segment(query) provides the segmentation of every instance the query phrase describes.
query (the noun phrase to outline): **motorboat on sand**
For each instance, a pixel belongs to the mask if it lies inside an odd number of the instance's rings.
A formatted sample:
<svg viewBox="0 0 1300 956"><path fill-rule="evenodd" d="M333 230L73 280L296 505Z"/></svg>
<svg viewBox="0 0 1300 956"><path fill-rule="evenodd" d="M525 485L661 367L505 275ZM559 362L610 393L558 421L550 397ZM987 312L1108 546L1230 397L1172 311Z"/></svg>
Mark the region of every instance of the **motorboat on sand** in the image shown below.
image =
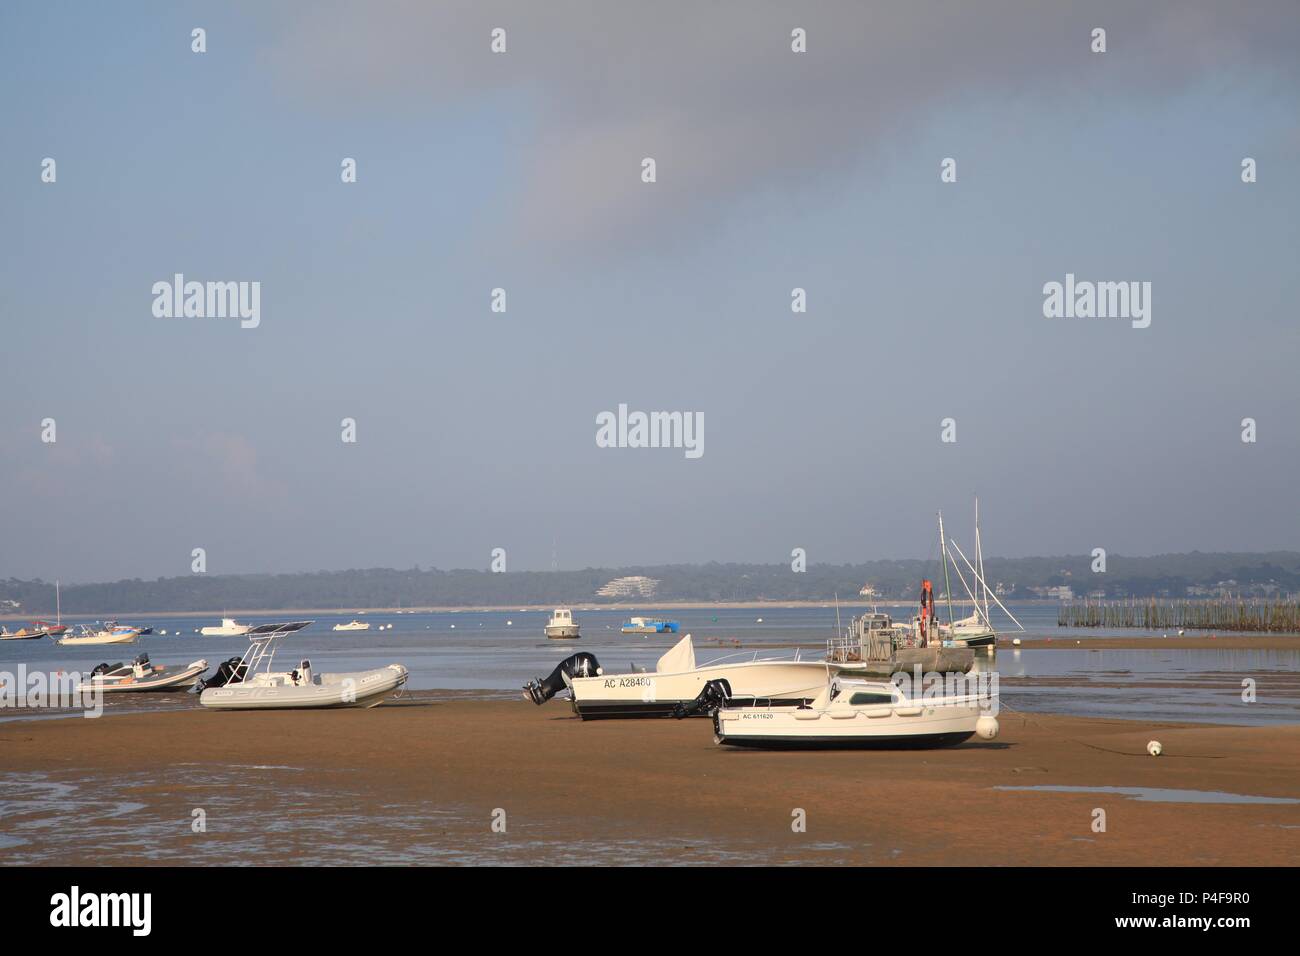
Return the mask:
<svg viewBox="0 0 1300 956"><path fill-rule="evenodd" d="M208 662L202 659L192 662L188 666L170 671L166 665L152 664L147 653L141 653L131 664L117 663L113 664L101 663L94 668L88 678L81 682L77 691L128 692L148 692L188 690L196 684L208 668Z"/></svg>
<svg viewBox="0 0 1300 956"><path fill-rule="evenodd" d="M749 701L734 702L724 681L711 682L694 702L679 709L677 716L690 716L699 709L714 716L715 742L725 745L769 749L924 749L957 745L977 734L984 740L993 740L998 733L996 692L932 695L928 693L909 695L896 682L840 677L831 678L816 699L796 706L767 706Z"/></svg>
<svg viewBox="0 0 1300 956"><path fill-rule="evenodd" d="M828 669L838 671L840 667L816 660L747 658L748 654L728 656L697 666L692 638L688 633L658 660L653 671L635 669L624 673L606 673L592 654L584 652L563 660L549 676L529 683L524 689L525 698L541 705L566 687L570 692L574 711L585 720L610 717L670 717L676 705L694 700L708 681L726 678L735 695L791 703L815 697L825 685Z"/></svg>
<svg viewBox="0 0 1300 956"><path fill-rule="evenodd" d="M221 710L252 709L365 708L376 706L402 687L408 679L408 670L399 663L368 671L333 674L316 674L307 659L290 671L276 672L271 669L277 640L307 627L311 621L258 625L248 632L249 648L242 656L224 661L212 679L199 683L200 701L205 707Z"/></svg>

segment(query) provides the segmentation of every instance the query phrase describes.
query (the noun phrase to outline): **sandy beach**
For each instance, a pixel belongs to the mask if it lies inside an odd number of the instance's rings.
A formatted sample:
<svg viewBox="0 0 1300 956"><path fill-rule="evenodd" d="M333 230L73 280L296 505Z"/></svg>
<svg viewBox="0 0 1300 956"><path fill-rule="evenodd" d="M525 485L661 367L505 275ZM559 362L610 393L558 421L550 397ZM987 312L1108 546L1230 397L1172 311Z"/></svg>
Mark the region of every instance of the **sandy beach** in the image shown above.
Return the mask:
<svg viewBox="0 0 1300 956"><path fill-rule="evenodd" d="M1173 866L1294 864L1300 856L1300 803L1147 802L1118 794L997 789L1045 786L1167 788L1300 800L1300 726L1244 728L1002 713L999 739L931 752L740 753L715 745L709 720L580 722L562 701L538 708L522 701L437 691L414 694L372 710L224 713L190 710L10 722L0 726L4 770L16 778L83 790L127 807L110 825L149 834L147 855L136 845L30 837L39 816L13 807L0 821L0 846L8 839L18 860L40 864L222 862L546 862L684 862L1029 865L1141 865ZM82 822L72 805L39 818L46 835L77 831ZM1148 757L1144 748L1152 737L1163 742L1164 756ZM1106 832L1093 832L1094 809L1106 811ZM806 833L791 829L796 808L806 812ZM206 832L194 833L190 822L202 807ZM506 833L491 829L495 811L504 811Z"/></svg>

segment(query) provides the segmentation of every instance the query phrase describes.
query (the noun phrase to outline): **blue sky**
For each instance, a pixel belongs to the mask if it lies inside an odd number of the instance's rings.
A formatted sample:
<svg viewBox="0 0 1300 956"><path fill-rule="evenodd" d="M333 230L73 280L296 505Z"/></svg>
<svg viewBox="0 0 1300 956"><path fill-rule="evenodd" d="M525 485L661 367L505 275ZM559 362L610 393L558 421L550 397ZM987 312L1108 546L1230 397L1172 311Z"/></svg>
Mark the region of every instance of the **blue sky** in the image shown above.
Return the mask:
<svg viewBox="0 0 1300 956"><path fill-rule="evenodd" d="M0 319L6 387L0 400L0 575L90 580L189 573L191 548L205 547L211 573L380 566L486 567L492 547L506 547L511 569L562 567L707 560L786 561L797 546L815 562L927 555L939 507L965 542L977 491L992 554L1294 549L1299 541L1292 478L1300 465L1296 410L1300 11L1292 4L1250 4L1251 18L1207 4L1093 5L1084 13L1044 4L726 4L659 8L511 5L16 5L0 8L0 69L6 125L0 163ZM242 331L235 320L153 317L151 285L177 271L192 279L261 281L262 325ZM1065 277L1152 282L1153 324L1043 317L1041 287ZM596 447L594 416L617 407L703 412L706 453ZM509 52L488 54L488 29L507 27ZM789 53L789 28L809 29L809 53ZM1092 26L1108 27L1108 52L1087 51ZM659 182L639 182L641 157L657 157ZM1259 183L1240 182L1241 157L1258 159ZM790 313L792 287L808 289L809 313ZM939 160L957 158L958 182L939 183ZM340 183L342 157L358 159L359 182ZM508 312L489 312L489 291L507 288ZM190 52L192 27L208 30L208 53ZM957 419L957 443L939 442L942 418ZM357 419L358 443L340 442L342 418ZM1242 418L1258 420L1258 442L1240 442ZM39 181L45 156L57 159L58 183ZM57 421L57 443L39 441L44 418Z"/></svg>

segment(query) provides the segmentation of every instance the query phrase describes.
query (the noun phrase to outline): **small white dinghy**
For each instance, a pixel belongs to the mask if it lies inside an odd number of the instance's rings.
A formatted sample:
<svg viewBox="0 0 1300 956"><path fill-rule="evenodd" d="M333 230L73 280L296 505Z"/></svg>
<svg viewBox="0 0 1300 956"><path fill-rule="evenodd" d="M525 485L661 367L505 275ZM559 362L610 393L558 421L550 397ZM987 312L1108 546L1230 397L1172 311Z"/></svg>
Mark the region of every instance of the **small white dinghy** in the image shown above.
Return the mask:
<svg viewBox="0 0 1300 956"><path fill-rule="evenodd" d="M368 671L336 674L314 674L308 660L301 661L297 668L286 672L271 671L276 639L305 628L311 621L261 625L248 631L250 646L243 656L224 661L212 679L199 684L201 705L214 709L297 709L374 707L403 686L408 677L408 670L399 663Z"/></svg>
<svg viewBox="0 0 1300 956"><path fill-rule="evenodd" d="M691 707L714 708L715 742L730 746L775 749L923 749L957 745L976 735L991 741L998 733L996 693L909 698L896 683L840 676L831 679L818 697L800 706L732 706L724 685L710 684ZM691 708L682 708L679 716L688 716Z"/></svg>
<svg viewBox="0 0 1300 956"><path fill-rule="evenodd" d="M119 663L113 664L102 663L94 668L88 678L80 683L78 692L94 691L103 692L148 692L188 690L196 684L208 668L208 662L202 659L192 662L187 667L170 670L164 665L152 665L147 653L142 653L130 664Z"/></svg>

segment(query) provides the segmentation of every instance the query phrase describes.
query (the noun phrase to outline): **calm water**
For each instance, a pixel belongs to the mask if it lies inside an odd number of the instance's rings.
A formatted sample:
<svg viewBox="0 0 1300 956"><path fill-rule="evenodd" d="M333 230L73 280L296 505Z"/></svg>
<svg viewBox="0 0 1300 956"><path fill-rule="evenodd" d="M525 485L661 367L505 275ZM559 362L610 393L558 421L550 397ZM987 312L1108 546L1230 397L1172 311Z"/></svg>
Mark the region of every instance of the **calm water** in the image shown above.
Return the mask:
<svg viewBox="0 0 1300 956"><path fill-rule="evenodd" d="M574 608L584 636L577 641L549 641L542 635L549 611L319 614L311 627L281 642L276 663L287 668L308 657L318 672L359 670L391 663L402 663L412 672L408 688L513 691L579 649L594 653L607 670L625 670L632 664L650 667L677 638L671 635L621 635L619 625L632 613L672 618L693 635L700 663L722 657L785 656L796 652L819 658L837 623L835 608L713 608L659 612L649 607L636 612ZM1300 722L1300 638L1295 651L1175 650L1160 646L1160 635L1126 630L1073 630L1057 627L1054 605L1011 606L1027 630L1026 635L1081 642L1070 649L1002 649L992 661L981 654L977 667L999 671L1005 703L1022 710L1149 719L1260 723ZM97 663L129 660L143 650L154 662L176 665L203 658L213 665L242 653L248 643L241 637L202 637L194 631L218 619L144 616L128 621L156 629L133 645L64 648L48 640L0 643L0 671L13 671L19 661L31 669L90 671ZM197 706L190 694L110 696L107 710ZM1089 650L1092 639L1114 635L1151 638L1151 650ZM372 623L370 632L332 632L332 626L355 618ZM1244 677L1258 682L1258 701L1247 705L1240 700ZM294 619L286 614L248 618L251 623ZM903 617L912 606L880 608ZM845 624L857 608L840 607ZM13 711L0 711L0 719L13 716Z"/></svg>

